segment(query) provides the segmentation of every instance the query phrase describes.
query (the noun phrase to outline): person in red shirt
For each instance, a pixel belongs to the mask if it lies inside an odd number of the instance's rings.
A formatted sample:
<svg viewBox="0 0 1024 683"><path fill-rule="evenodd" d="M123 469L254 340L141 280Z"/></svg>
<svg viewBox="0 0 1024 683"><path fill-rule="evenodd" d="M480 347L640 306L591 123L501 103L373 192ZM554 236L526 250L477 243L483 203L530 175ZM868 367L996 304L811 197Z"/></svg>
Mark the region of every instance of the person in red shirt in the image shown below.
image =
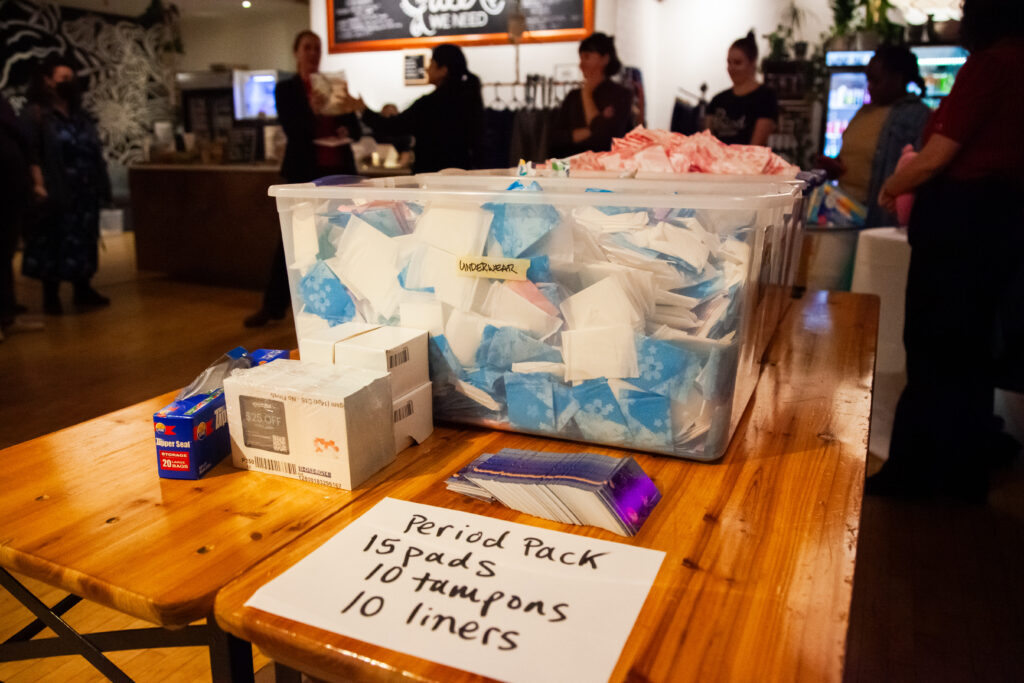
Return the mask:
<svg viewBox="0 0 1024 683"><path fill-rule="evenodd" d="M1024 98L1024 3L1020 0L964 0L961 34L971 55L958 74L952 90L927 124L921 153L886 180L879 194L879 204L891 211L898 195L917 192L907 232L912 251L906 293L904 340L907 357L907 384L897 404L889 456L881 471L866 480L865 493L900 496L940 495L980 503L987 498L989 468L997 459L1015 455L1021 445L1003 433L993 413L994 387L1009 376L1000 364L1003 357L1020 368L1024 338L1008 343L1009 334L1019 334L1024 316L1024 204L1024 144L1021 127Z"/></svg>

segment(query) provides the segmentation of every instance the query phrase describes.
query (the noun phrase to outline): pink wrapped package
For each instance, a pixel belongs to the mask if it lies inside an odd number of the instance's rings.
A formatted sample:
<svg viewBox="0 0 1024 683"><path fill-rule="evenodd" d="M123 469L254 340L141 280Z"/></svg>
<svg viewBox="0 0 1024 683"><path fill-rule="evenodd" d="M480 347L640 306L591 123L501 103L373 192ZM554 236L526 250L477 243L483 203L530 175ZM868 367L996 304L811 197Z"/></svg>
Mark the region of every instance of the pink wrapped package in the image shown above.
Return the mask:
<svg viewBox="0 0 1024 683"><path fill-rule="evenodd" d="M903 227L908 226L910 216L914 201L914 193L906 193L896 197L896 211L898 224ZM907 164L912 159L918 155L912 145L906 145L903 149L895 170L899 170Z"/></svg>
<svg viewBox="0 0 1024 683"><path fill-rule="evenodd" d="M589 151L570 157L569 162L571 171L610 171L623 173L642 172L667 173L701 173L735 175L774 175L794 177L799 169L772 152L768 147L748 145L726 145L707 131L688 136L663 130L653 130L638 126L622 138L614 138L610 151L597 153Z"/></svg>

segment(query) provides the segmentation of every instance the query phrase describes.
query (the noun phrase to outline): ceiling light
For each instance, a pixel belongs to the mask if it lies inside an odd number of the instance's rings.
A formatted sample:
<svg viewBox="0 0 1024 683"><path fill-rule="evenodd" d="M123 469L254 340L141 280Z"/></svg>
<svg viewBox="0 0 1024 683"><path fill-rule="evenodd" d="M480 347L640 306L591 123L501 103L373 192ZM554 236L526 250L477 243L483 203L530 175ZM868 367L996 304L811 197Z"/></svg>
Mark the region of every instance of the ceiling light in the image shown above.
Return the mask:
<svg viewBox="0 0 1024 683"><path fill-rule="evenodd" d="M250 8L252 4L249 0L243 0L241 4L243 8Z"/></svg>

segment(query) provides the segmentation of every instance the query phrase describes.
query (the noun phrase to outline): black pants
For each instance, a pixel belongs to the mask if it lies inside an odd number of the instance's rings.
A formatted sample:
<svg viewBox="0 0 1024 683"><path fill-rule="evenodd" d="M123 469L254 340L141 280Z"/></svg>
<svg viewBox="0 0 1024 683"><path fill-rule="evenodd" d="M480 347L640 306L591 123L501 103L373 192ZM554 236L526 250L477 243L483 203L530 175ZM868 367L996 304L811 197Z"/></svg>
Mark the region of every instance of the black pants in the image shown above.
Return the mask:
<svg viewBox="0 0 1024 683"><path fill-rule="evenodd" d="M14 202L8 202L7 206L0 207L0 321L5 325L12 321L15 315L16 302L13 265L12 261L15 254L20 234L22 215L21 206L16 206Z"/></svg>
<svg viewBox="0 0 1024 683"><path fill-rule="evenodd" d="M290 306L291 301L286 262L282 238L279 236L271 267L268 282L263 296L262 310L275 318L283 316Z"/></svg>
<svg viewBox="0 0 1024 683"><path fill-rule="evenodd" d="M920 188L910 220L911 257L906 294L904 341L907 358L907 385L898 401L890 447L892 466L911 472L921 483L941 485L978 475L985 466L985 449L992 430L994 389L997 382L997 333L1000 317L1010 310L1005 303L1024 260L1024 218L1016 192L1010 184L992 181L966 183L940 179Z"/></svg>

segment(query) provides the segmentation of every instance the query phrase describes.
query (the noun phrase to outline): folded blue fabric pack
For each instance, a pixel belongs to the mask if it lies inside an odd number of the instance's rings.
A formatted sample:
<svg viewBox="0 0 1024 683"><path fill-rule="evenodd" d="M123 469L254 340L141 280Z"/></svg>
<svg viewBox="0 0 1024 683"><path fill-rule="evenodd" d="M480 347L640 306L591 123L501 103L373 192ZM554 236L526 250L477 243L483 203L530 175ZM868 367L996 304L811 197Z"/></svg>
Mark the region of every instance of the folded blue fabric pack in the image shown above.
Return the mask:
<svg viewBox="0 0 1024 683"><path fill-rule="evenodd" d="M493 454L483 454L447 480L446 485L450 490L490 502L495 500L513 509L550 520L573 524L596 526L624 536L635 536L661 499L661 493L633 457L618 458L594 453L566 453L542 452L507 448Z"/></svg>

